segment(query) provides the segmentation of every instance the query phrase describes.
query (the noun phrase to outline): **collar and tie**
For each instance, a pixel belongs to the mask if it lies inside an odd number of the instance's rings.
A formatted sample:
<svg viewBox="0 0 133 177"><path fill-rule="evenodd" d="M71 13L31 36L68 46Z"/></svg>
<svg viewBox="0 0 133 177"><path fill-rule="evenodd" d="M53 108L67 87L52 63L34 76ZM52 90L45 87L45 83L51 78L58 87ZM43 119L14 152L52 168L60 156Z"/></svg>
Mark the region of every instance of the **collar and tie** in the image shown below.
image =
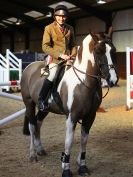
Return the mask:
<svg viewBox="0 0 133 177"><path fill-rule="evenodd" d="M63 26L59 26L60 29L63 34L65 29L65 28L64 24Z"/></svg>
<svg viewBox="0 0 133 177"><path fill-rule="evenodd" d="M62 25L58 25L60 24L56 22L61 32L64 33L65 29L66 29L64 24L61 26Z"/></svg>

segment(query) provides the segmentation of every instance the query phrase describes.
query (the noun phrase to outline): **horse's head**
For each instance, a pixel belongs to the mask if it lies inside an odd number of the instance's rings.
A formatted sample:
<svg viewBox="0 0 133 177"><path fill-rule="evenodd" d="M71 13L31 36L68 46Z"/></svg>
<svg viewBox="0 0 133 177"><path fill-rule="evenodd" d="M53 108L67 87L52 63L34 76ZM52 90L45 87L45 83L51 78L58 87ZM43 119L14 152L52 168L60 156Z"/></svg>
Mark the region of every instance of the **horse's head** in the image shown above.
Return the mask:
<svg viewBox="0 0 133 177"><path fill-rule="evenodd" d="M100 74L101 78L103 78L107 80L108 81L110 80L110 76L108 64L108 58L107 60L108 54L109 49L107 48L110 47L106 45L105 41L98 41L95 46L93 52L96 65L98 69L98 73Z"/></svg>
<svg viewBox="0 0 133 177"><path fill-rule="evenodd" d="M116 84L117 80L118 80L116 75L115 68L112 61L114 56L115 56L116 50L114 46L111 41L104 39L100 37L98 36L100 35L94 35L94 34L92 35L93 41L93 51L95 62L97 66L97 67L99 70L99 72L102 78L106 80L109 86L111 87Z"/></svg>
<svg viewBox="0 0 133 177"><path fill-rule="evenodd" d="M116 84L118 77L117 77L114 65L112 61L114 61L116 56L116 50L114 46L110 40L104 39L95 34L90 33L90 34L85 37L78 51L77 57L74 65L82 70L86 68L86 72L89 73L91 73L93 75L101 75L101 78L104 78L107 82L110 87ZM95 70L94 68L95 65ZM87 69L86 67L87 65Z"/></svg>
<svg viewBox="0 0 133 177"><path fill-rule="evenodd" d="M100 34L96 35L97 34L91 34L92 38L92 41L90 46L92 46L94 55L95 61L96 63L99 68L101 75L101 77L105 79L110 87L111 87L117 84L118 78L115 67L116 61L116 49L113 44L111 40L110 39L106 37L104 39L104 36Z"/></svg>
<svg viewBox="0 0 133 177"><path fill-rule="evenodd" d="M108 77L107 81L109 86L111 87L117 84L118 80L118 75L116 67L117 68L116 64L117 65L116 53L116 49L112 42L112 40L107 36L103 34L105 33L100 33L96 36L98 37L100 41L104 42L106 46L106 51L105 56L106 54L108 64L110 77Z"/></svg>

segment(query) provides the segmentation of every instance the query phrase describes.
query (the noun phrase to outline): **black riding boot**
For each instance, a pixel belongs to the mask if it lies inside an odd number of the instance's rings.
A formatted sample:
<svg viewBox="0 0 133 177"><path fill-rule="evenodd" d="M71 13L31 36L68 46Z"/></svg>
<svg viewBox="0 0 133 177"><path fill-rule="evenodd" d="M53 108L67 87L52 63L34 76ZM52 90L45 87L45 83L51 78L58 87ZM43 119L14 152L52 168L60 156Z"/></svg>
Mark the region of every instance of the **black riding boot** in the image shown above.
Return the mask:
<svg viewBox="0 0 133 177"><path fill-rule="evenodd" d="M49 91L52 87L52 85L53 83L47 79L45 79L43 83L43 85L39 94L38 105L38 109L42 111L47 111L48 109L48 100L47 99Z"/></svg>

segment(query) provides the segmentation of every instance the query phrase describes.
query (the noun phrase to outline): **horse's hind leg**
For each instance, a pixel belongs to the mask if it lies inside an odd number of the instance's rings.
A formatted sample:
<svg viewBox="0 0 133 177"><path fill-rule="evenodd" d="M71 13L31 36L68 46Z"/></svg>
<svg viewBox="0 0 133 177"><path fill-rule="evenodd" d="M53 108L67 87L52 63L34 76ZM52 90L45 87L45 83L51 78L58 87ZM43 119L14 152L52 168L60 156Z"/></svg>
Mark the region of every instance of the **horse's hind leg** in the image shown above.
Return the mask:
<svg viewBox="0 0 133 177"><path fill-rule="evenodd" d="M35 151L34 141L34 137L37 125L37 121L35 117L35 103L30 100L29 100L25 102L26 107L25 118L24 123L23 132L25 135L29 135L31 136L30 143L30 159L31 161L36 160L37 160L36 149Z"/></svg>
<svg viewBox="0 0 133 177"><path fill-rule="evenodd" d="M37 161L37 155L44 155L46 154L45 151L42 146L40 138L40 129L42 124L43 118L49 113L44 113L46 114L42 113L42 115L40 111L40 113L38 112L37 116L33 115L35 116L30 118L32 119L29 120L29 129L31 137L30 146L30 161L35 161L33 160Z"/></svg>
<svg viewBox="0 0 133 177"><path fill-rule="evenodd" d="M42 145L40 135L40 130L42 125L43 119L47 116L48 112L44 112L38 111L37 116L36 114L37 123L37 127L35 132L35 136L34 143L37 154L38 155L43 156L41 155L46 155L46 153Z"/></svg>
<svg viewBox="0 0 133 177"><path fill-rule="evenodd" d="M42 123L43 119L45 118L48 113L48 112L45 113L38 111L37 115L35 115L36 113L36 105L32 100L30 97L27 101L27 97L23 97L23 100L25 104L26 108L25 117L24 121L23 134L28 135L30 135L30 161L37 161L37 155L44 155L45 153L45 151L42 146L40 138L40 130Z"/></svg>

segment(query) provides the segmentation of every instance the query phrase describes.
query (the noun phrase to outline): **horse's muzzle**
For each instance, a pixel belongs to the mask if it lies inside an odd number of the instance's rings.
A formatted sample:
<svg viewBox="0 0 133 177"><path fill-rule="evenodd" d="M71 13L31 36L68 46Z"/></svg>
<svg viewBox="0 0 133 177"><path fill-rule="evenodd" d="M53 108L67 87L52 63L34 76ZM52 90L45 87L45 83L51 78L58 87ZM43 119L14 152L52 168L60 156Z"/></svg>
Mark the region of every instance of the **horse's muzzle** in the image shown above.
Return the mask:
<svg viewBox="0 0 133 177"><path fill-rule="evenodd" d="M109 87L113 87L114 85L115 84L111 81L108 81L108 83Z"/></svg>

